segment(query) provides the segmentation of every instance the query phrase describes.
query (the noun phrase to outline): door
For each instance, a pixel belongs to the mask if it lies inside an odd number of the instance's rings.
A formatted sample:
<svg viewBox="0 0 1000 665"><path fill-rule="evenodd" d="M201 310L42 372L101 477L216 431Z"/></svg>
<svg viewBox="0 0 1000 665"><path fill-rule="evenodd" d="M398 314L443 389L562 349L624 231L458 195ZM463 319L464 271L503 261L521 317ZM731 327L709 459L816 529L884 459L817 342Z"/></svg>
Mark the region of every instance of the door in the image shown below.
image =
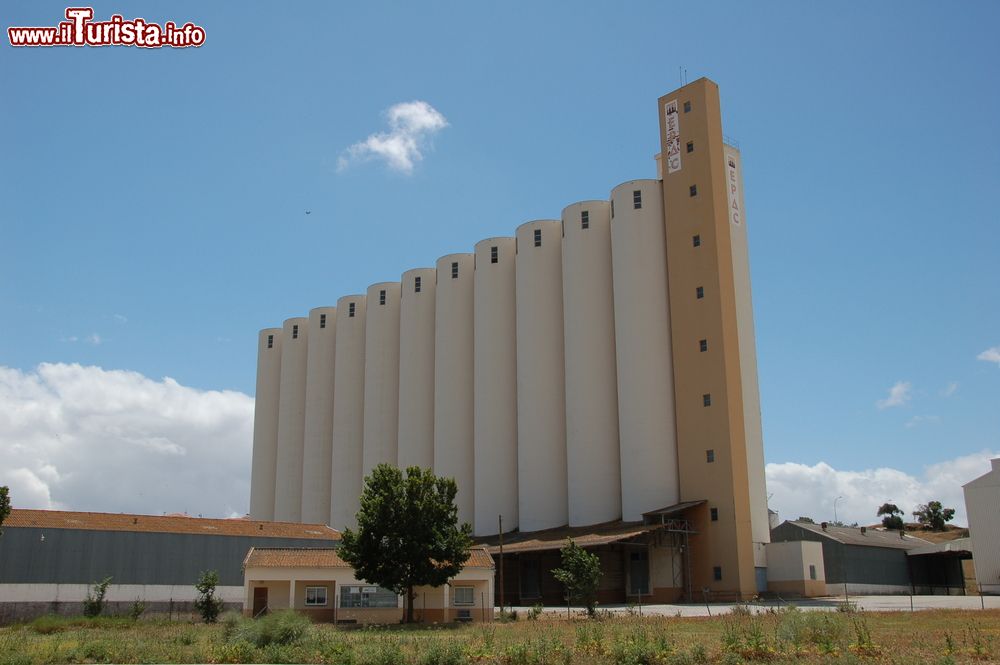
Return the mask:
<svg viewBox="0 0 1000 665"><path fill-rule="evenodd" d="M268 601L268 587L254 587L253 592L253 609L252 616L256 617L266 613Z"/></svg>

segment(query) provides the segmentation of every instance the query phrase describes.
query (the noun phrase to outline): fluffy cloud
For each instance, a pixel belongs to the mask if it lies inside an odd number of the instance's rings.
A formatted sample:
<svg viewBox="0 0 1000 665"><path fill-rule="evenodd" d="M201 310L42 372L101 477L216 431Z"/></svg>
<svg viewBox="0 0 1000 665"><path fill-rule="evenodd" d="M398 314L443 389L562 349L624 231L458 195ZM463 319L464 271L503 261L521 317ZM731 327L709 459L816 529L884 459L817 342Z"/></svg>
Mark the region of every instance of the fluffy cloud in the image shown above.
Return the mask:
<svg viewBox="0 0 1000 665"><path fill-rule="evenodd" d="M887 398L876 401L876 406L880 409L902 406L907 404L911 398L911 390L912 386L910 382L902 381L897 381L889 390Z"/></svg>
<svg viewBox="0 0 1000 665"><path fill-rule="evenodd" d="M893 468L880 468L857 471L838 470L823 462L810 466L796 463L771 463L766 466L767 488L771 496L770 507L779 512L781 519L794 519L800 516L809 516L817 521L834 519L834 501L839 496L843 497L837 504L837 517L846 523L873 524L879 521L875 514L878 506L887 501L898 505L906 514L905 519L912 520L911 513L917 505L932 500L940 500L947 507L956 508L955 524L965 526L967 522L962 485L990 470L990 459L1000 456L1000 452L985 450L925 467L923 474L918 477Z"/></svg>
<svg viewBox="0 0 1000 665"><path fill-rule="evenodd" d="M949 382L945 388L941 390L940 395L947 398L953 396L957 391L959 387L959 383L957 381Z"/></svg>
<svg viewBox="0 0 1000 665"><path fill-rule="evenodd" d="M1000 367L1000 346L992 347L984 351L977 355L977 359L984 361L997 363Z"/></svg>
<svg viewBox="0 0 1000 665"><path fill-rule="evenodd" d="M376 159L384 160L389 168L408 175L413 171L415 163L423 159L422 151L433 135L448 126L446 118L429 104L423 101L413 101L394 105L385 112L390 130L373 134L346 149L338 161L338 170L344 170L354 161Z"/></svg>
<svg viewBox="0 0 1000 665"><path fill-rule="evenodd" d="M244 393L229 391L204 391L186 387L169 378L157 381L137 373L75 364L43 364L28 372L0 366L0 484L9 486L14 507L147 513L180 512L218 516L244 513L248 505L250 456L252 444L253 399Z"/></svg>

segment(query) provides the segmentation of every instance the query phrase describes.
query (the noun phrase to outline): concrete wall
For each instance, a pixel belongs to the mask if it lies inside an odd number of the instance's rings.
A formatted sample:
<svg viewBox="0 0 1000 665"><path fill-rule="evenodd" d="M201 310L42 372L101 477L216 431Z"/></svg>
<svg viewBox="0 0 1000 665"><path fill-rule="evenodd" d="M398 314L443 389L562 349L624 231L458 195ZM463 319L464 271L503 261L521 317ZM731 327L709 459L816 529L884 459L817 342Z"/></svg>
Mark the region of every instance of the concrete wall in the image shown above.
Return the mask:
<svg viewBox="0 0 1000 665"><path fill-rule="evenodd" d="M823 552L821 543L812 541L788 541L768 544L766 553L768 565L767 573L768 590L779 594L809 597L824 595L826 591L826 584L823 560Z"/></svg>
<svg viewBox="0 0 1000 665"><path fill-rule="evenodd" d="M1000 459L992 459L991 464L991 471L964 486L965 499L968 516L977 581L982 587L983 593L1000 594L1000 512L997 508L1000 503Z"/></svg>

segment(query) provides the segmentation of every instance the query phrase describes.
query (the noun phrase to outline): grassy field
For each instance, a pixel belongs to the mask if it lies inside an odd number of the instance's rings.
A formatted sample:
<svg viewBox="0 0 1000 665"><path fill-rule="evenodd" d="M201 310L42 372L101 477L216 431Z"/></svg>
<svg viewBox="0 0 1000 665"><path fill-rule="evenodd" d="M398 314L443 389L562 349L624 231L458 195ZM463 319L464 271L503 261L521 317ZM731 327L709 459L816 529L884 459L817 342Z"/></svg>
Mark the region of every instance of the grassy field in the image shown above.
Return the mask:
<svg viewBox="0 0 1000 665"><path fill-rule="evenodd" d="M593 620L546 618L476 626L361 629L339 629L325 625L312 625L297 614L277 613L256 622L229 615L215 625L111 617L94 619L45 617L30 623L0 628L0 665L43 663L333 663L349 665L455 665L463 663L492 663L518 665L548 665L558 663L656 664L775 662L830 663L947 663L998 662L1000 658L1000 611L926 611L911 613L808 612L791 609L754 616L744 612L713 618L641 618L628 616Z"/></svg>

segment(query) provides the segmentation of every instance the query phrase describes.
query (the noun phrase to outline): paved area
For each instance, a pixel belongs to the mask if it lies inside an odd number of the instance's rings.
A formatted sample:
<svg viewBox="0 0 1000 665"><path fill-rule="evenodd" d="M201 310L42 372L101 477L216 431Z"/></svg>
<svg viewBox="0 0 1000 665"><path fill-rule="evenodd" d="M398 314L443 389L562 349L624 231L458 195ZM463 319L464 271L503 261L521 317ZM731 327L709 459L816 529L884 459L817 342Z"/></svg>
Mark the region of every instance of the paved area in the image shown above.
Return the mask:
<svg viewBox="0 0 1000 665"><path fill-rule="evenodd" d="M968 610L991 609L1000 609L1000 596L850 596L849 601L861 611L901 611L939 609L964 609ZM793 600L789 601L769 600L746 604L723 603L695 604L667 604L645 605L640 607L643 616L717 616L731 612L737 604L756 612L762 612L787 606L791 604L803 610L834 611L845 601L843 596ZM613 605L602 605L599 609L619 613L640 613L639 606ZM545 607L545 613L566 614L566 608ZM530 607L514 607L523 619ZM579 608L573 608L572 612L579 612Z"/></svg>

